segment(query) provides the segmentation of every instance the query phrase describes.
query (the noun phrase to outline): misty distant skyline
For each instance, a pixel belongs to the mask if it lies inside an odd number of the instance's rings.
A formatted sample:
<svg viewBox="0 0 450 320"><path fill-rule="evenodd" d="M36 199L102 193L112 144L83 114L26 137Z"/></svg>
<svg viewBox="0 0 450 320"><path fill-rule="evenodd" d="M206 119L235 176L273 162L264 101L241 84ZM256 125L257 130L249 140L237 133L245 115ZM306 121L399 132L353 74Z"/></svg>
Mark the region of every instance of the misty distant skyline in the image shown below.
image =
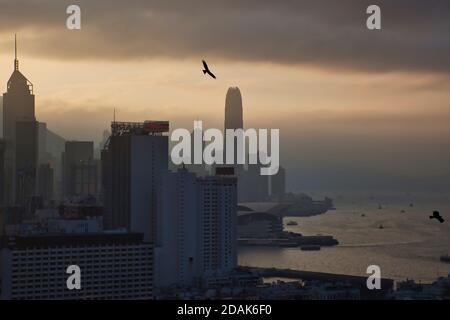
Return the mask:
<svg viewBox="0 0 450 320"><path fill-rule="evenodd" d="M82 10L82 30L69 32L65 27L67 1L0 1L0 86L3 93L13 68L14 33L18 33L20 70L35 86L37 119L66 139L100 141L103 130L108 129L115 107L119 121L141 121L147 119L170 120L172 129L179 127L191 129L195 119L203 120L205 127L223 128L226 91L232 86L238 86L242 94L245 127L280 128L281 163L287 170L288 190L302 191L327 190L395 189L400 191L429 190L450 191L450 37L450 3L446 1L381 1L383 30L371 33L365 27L367 1L232 1L77 1ZM214 81L205 78L201 70L201 59L206 59L218 78Z"/></svg>

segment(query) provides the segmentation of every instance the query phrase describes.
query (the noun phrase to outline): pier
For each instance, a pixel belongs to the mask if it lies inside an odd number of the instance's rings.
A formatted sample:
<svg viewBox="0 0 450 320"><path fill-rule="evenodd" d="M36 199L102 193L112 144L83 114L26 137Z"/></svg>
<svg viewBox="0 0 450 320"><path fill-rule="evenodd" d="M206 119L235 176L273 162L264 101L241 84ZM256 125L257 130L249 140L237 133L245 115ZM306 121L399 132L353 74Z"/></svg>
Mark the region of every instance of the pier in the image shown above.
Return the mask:
<svg viewBox="0 0 450 320"><path fill-rule="evenodd" d="M328 273L296 270L288 269L253 267L240 267L246 269L263 278L274 277L286 278L310 281L318 281L335 283L339 282L342 283L346 283L359 288L361 291L361 299L383 299L389 293L393 291L394 287L394 279L381 278L381 289L375 290L369 290L366 283L368 277L349 275Z"/></svg>

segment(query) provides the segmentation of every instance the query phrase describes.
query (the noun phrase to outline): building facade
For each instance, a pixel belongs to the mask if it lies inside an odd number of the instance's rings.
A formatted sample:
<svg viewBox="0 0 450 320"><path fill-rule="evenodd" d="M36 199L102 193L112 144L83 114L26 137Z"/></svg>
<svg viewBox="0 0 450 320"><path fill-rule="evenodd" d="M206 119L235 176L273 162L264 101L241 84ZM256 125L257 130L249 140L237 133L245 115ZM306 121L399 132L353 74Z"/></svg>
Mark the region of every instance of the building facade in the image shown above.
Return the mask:
<svg viewBox="0 0 450 320"><path fill-rule="evenodd" d="M155 284L159 287L168 287L172 285L191 286L196 284L201 275L200 244L200 216L199 211L200 207L198 199L198 186L196 175L184 168L174 172L168 172L163 177L160 193L158 200L158 214L157 239L155 251Z"/></svg>
<svg viewBox="0 0 450 320"><path fill-rule="evenodd" d="M202 177L197 179L199 187L200 221L201 229L200 234L202 273L224 273L229 272L237 267L237 234L236 230L237 220L237 180L236 176L227 174L225 175L217 174L213 176Z"/></svg>
<svg viewBox="0 0 450 320"><path fill-rule="evenodd" d="M38 146L38 122L34 120L17 120L15 126L16 130L15 149L15 167L16 173L15 177L16 191L16 204L21 205L26 205L30 198L36 195L37 183Z"/></svg>
<svg viewBox="0 0 450 320"><path fill-rule="evenodd" d="M157 190L161 183L162 175L168 171L168 137L164 133L168 132L169 123L164 121L147 121L142 123L132 123L116 122L112 123L112 133L106 147L102 152L102 190L105 209L104 214L104 225L106 229L124 228L130 231L143 233L145 241L156 240L157 210Z"/></svg>
<svg viewBox="0 0 450 320"><path fill-rule="evenodd" d="M96 171L97 173L96 164L94 160L94 143L90 141L65 141L65 149L62 156L63 174L63 188L64 197L68 197L76 195L81 195L90 194L89 191L98 192L96 187L98 182ZM92 173L94 170L95 174Z"/></svg>
<svg viewBox="0 0 450 320"><path fill-rule="evenodd" d="M54 200L54 194L53 190L54 186L54 170L50 163L41 163L38 168L37 173L37 194L42 197L43 201L48 204L52 200Z"/></svg>
<svg viewBox="0 0 450 320"><path fill-rule="evenodd" d="M155 251L155 286L163 288L173 286L199 286L204 281L205 277L226 276L237 267L236 226L237 216L237 201L236 178L231 169L231 174L218 174L214 176L198 177L183 167L176 172L170 172L164 175L158 205L158 214L157 239Z"/></svg>
<svg viewBox="0 0 450 320"><path fill-rule="evenodd" d="M1 298L14 300L91 299L152 299L153 267L153 251L151 243L143 243L141 234L83 234L84 235L34 236L4 238L1 250ZM81 271L81 290L67 288L67 280L70 274L66 273L67 269L71 265L78 265Z"/></svg>
<svg viewBox="0 0 450 320"><path fill-rule="evenodd" d="M4 205L5 189L5 184L6 186L5 179L5 155L6 145L4 140L0 138L0 208Z"/></svg>

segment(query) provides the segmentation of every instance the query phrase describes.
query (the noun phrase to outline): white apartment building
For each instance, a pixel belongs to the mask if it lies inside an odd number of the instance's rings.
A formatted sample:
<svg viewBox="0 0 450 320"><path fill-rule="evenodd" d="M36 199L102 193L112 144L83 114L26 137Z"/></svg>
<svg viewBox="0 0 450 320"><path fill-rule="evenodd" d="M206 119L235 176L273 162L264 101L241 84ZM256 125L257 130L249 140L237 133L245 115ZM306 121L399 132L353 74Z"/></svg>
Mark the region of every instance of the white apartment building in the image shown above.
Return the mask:
<svg viewBox="0 0 450 320"><path fill-rule="evenodd" d="M202 273L209 274L207 273L227 272L233 270L237 265L237 234L236 230L237 220L237 178L233 175L228 175L216 174L216 176L210 176L198 178L199 190L199 203L201 204L200 217L201 230L200 235Z"/></svg>
<svg viewBox="0 0 450 320"><path fill-rule="evenodd" d="M198 187L196 175L184 169L181 169L176 172L168 172L163 177L160 195L158 200L157 237L155 252L155 286L162 287L168 287L172 285L190 286L195 285L200 276L200 269L201 265L200 256L200 229L198 193Z"/></svg>
<svg viewBox="0 0 450 320"><path fill-rule="evenodd" d="M237 241L236 237L237 203L236 177L232 175L218 175L199 178L185 169L181 169L176 172L170 172L164 175L158 204L157 239L155 251L155 287L163 288L175 285L182 286L191 286L200 285L204 277L210 274L225 274L237 267Z"/></svg>

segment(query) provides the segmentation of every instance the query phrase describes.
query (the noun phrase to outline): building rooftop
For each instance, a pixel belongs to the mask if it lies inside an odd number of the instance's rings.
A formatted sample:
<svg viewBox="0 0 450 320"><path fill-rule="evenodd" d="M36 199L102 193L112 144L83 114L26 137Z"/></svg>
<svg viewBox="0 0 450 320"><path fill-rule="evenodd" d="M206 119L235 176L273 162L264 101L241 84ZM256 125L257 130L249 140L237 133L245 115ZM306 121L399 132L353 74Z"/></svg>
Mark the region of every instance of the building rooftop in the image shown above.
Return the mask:
<svg viewBox="0 0 450 320"><path fill-rule="evenodd" d="M1 239L1 248L19 249L34 248L46 248L50 247L73 246L99 245L118 244L139 244L143 242L143 234L139 233L101 233L89 234L83 233L85 234L53 234L21 236L6 236Z"/></svg>

